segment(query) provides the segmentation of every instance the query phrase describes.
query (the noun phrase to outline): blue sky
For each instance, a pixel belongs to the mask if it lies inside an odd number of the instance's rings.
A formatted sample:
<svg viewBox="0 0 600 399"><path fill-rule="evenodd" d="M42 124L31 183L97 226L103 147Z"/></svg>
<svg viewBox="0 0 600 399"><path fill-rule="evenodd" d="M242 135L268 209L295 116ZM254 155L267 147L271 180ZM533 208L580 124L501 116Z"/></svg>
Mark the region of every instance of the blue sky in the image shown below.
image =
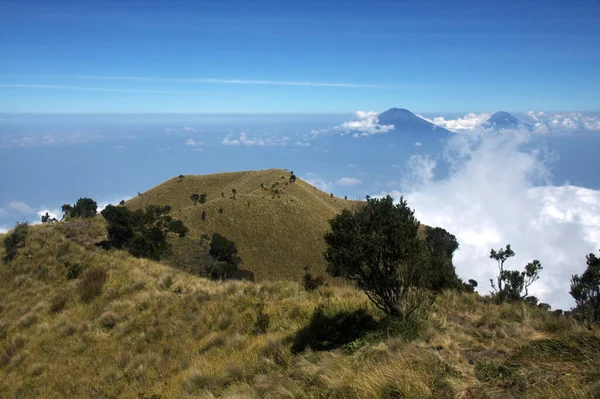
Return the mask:
<svg viewBox="0 0 600 399"><path fill-rule="evenodd" d="M600 60L600 3L596 1L301 1L187 1L4 1L0 2L0 109L4 112L202 112L216 113L351 112L360 109L382 110L396 105L420 112L475 112L503 110L592 111L600 110L600 78L597 71Z"/></svg>

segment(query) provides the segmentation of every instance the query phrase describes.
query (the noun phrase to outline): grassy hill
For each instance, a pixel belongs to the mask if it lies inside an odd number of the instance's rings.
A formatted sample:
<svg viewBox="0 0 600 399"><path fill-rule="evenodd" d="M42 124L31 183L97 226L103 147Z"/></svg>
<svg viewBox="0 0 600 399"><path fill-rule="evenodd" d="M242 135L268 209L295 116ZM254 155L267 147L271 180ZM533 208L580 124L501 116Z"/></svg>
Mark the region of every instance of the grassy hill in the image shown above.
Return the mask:
<svg viewBox="0 0 600 399"><path fill-rule="evenodd" d="M397 325L384 324L381 315L361 292L346 286L325 287L306 293L297 282L213 282L153 261L133 258L126 251L105 251L93 245L105 236L102 218L33 226L13 262L0 265L0 397L93 398L401 398L592 398L600 393L600 332L587 330L573 320L523 303L496 305L475 294L445 293L437 299L429 317ZM95 297L89 276L97 276L100 269L107 278ZM68 279L65 263L82 265L79 277ZM0 244L0 258L5 250Z"/></svg>
<svg viewBox="0 0 600 399"><path fill-rule="evenodd" d="M252 272L257 280L298 279L302 276L304 267L309 266L313 272L324 272L325 265L322 255L325 248L323 237L329 226L327 222L344 208L356 206L357 202L333 197L298 178L293 184L290 180L291 173L280 168L261 171L249 171L196 176L186 176L173 178L128 201L125 205L132 209L139 209L151 204L172 206L172 217L182 220L190 230L188 242L199 241L203 234L221 233L236 243L243 263L243 268ZM190 195L207 193L207 203L194 205ZM171 263L186 262L185 251L180 251L181 256L166 260ZM232 188L238 191L233 200ZM204 211L205 219L201 218Z"/></svg>

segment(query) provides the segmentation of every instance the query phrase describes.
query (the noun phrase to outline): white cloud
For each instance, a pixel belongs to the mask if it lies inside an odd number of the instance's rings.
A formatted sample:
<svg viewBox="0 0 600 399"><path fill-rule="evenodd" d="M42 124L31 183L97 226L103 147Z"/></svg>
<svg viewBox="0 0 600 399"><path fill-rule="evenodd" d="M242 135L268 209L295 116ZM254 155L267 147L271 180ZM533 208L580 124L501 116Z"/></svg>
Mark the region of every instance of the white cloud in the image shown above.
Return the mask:
<svg viewBox="0 0 600 399"><path fill-rule="evenodd" d="M331 182L327 182L318 176L318 174L311 172L307 172L302 178L302 180L306 181L308 184L312 185L321 190L329 193L332 187L332 183Z"/></svg>
<svg viewBox="0 0 600 399"><path fill-rule="evenodd" d="M235 145L258 146L285 146L291 137L286 136L279 136L267 133L268 132L256 134L252 136L245 132L242 132L238 139L233 139L231 135L226 136L221 143L224 145Z"/></svg>
<svg viewBox="0 0 600 399"><path fill-rule="evenodd" d="M533 132L539 134L568 134L586 132L600 133L600 118L575 112L550 114L549 113L529 111L524 115L533 126Z"/></svg>
<svg viewBox="0 0 600 399"><path fill-rule="evenodd" d="M240 141L235 139L231 139L231 135L228 135L222 140L222 144L225 145L231 145L231 146L240 144Z"/></svg>
<svg viewBox="0 0 600 399"><path fill-rule="evenodd" d="M6 203L6 208L8 211L12 211L22 215L33 214L35 214L35 210L25 203L24 202L16 201L12 201L7 204Z"/></svg>
<svg viewBox="0 0 600 399"><path fill-rule="evenodd" d="M0 147L6 148L23 147L60 146L83 144L91 142L95 142L103 140L105 136L101 134L87 133L44 133L46 134L24 135L9 135L0 137Z"/></svg>
<svg viewBox="0 0 600 399"><path fill-rule="evenodd" d="M415 142L414 145L416 147L421 147L423 144L419 142Z"/></svg>
<svg viewBox="0 0 600 399"><path fill-rule="evenodd" d="M41 217L47 213L53 218L58 219L56 220L61 220L62 216L62 211L59 209L52 209L44 208L36 212L38 213L37 214L38 218L37 220L33 222L33 224L37 224L41 223Z"/></svg>
<svg viewBox="0 0 600 399"><path fill-rule="evenodd" d="M559 113L550 113L530 111L520 116L525 122L531 125L533 134L568 134L582 132L600 132L600 117L575 112ZM466 132L478 129L491 117L491 113L470 113L465 116L454 119L442 117L426 118L420 115L419 116L430 122L455 132Z"/></svg>
<svg viewBox="0 0 600 399"><path fill-rule="evenodd" d="M152 90L129 89L115 88L89 87L58 85L36 84L1 84L0 82L0 87L11 88L38 89L63 90L88 91L111 92L145 93L158 93L181 94L185 94L190 92L180 91Z"/></svg>
<svg viewBox="0 0 600 399"><path fill-rule="evenodd" d="M351 177L344 177L336 181L335 185L346 186L350 186L357 185L361 183L361 180Z"/></svg>
<svg viewBox="0 0 600 399"><path fill-rule="evenodd" d="M388 88L393 86L385 85L379 85L359 83L335 82L290 81L266 80L236 79L210 78L169 78L129 76L103 76L81 75L10 75L11 77L32 78L60 79L85 80L104 80L127 81L152 81L163 82L186 83L253 85L305 86L314 87L334 87L357 88ZM147 92L165 92L157 90L133 90L90 88L75 88L68 86L40 85L22 84L0 84L0 87L27 87L50 88L65 88L85 90L120 91Z"/></svg>
<svg viewBox="0 0 600 399"><path fill-rule="evenodd" d="M600 191L571 186L534 186L532 182L542 180L549 172L538 151L524 149L524 145L532 135L521 132L505 132L501 134L473 132L452 137L445 155L452 166L450 177L440 180L430 179L432 160L412 158L408 165L414 176L421 176L421 183L402 191L421 222L429 225L443 227L456 236L460 245L454 260L458 275L465 279L474 278L479 282L480 292L490 291L489 279L495 277L496 265L489 257L489 250L511 244L517 255L506 263L508 269L521 270L527 262L538 258L544 266L539 279L530 289L530 293L557 308L568 309L574 304L568 292L570 276L585 271L585 255L591 252L597 253L600 234ZM401 192L395 190L390 192L397 200Z"/></svg>
<svg viewBox="0 0 600 399"><path fill-rule="evenodd" d="M202 145L205 143L201 141L194 141L196 140L189 138L191 139L186 140L185 145L190 146L197 146Z"/></svg>
<svg viewBox="0 0 600 399"><path fill-rule="evenodd" d="M379 113L372 111L364 112L366 111L357 111L356 115L359 120L346 122L335 128L341 130L352 135L352 137L367 136L387 133L394 129L394 125L380 125L378 118Z"/></svg>
<svg viewBox="0 0 600 399"><path fill-rule="evenodd" d="M294 145L298 147L307 147L311 146L311 143L309 142L303 142L297 141Z"/></svg>
<svg viewBox="0 0 600 399"><path fill-rule="evenodd" d="M8 232L10 228L8 226L4 225L2 226L0 226L0 234L4 234Z"/></svg>
<svg viewBox="0 0 600 399"><path fill-rule="evenodd" d="M198 130L194 127L188 126L186 126L182 129L185 131L193 131Z"/></svg>
<svg viewBox="0 0 600 399"><path fill-rule="evenodd" d="M455 132L468 131L472 130L478 127L484 123L489 119L492 114L490 113L470 113L456 119L447 119L443 117L435 117L431 119L427 118L423 116L419 115L418 116L434 124Z"/></svg>
<svg viewBox="0 0 600 399"><path fill-rule="evenodd" d="M392 164L391 163L390 168L396 169L400 169L400 165L396 164Z"/></svg>

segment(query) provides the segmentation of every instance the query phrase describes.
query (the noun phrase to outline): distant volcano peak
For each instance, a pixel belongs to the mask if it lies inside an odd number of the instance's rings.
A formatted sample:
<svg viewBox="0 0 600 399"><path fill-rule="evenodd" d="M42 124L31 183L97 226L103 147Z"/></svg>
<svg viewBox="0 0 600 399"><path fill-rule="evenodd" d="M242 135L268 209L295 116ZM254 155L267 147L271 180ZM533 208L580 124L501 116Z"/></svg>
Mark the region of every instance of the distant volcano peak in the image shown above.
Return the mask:
<svg viewBox="0 0 600 399"><path fill-rule="evenodd" d="M527 126L520 120L509 113L504 111L500 111L493 114L484 125L484 127L496 130L507 129L516 129L520 127Z"/></svg>
<svg viewBox="0 0 600 399"><path fill-rule="evenodd" d="M378 115L379 125L394 125L394 130L392 131L402 134L412 133L423 134L430 134L434 131L436 134L443 133L450 133L449 131L441 127L431 123L416 115L407 109L397 108L392 108Z"/></svg>

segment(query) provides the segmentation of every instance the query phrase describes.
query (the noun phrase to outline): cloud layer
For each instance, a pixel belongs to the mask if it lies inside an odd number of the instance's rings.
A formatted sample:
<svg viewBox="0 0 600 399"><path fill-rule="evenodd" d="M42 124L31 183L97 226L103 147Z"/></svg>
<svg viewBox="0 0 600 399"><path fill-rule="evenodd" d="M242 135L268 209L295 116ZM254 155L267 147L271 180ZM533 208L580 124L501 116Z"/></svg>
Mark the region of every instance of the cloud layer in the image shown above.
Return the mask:
<svg viewBox="0 0 600 399"><path fill-rule="evenodd" d="M422 157L413 157L408 163L410 172L401 179L402 185L391 193L396 199L403 194L422 222L426 224L445 228L457 237L461 247L455 256L455 264L459 275L465 279L473 278L479 281L482 293L490 290L489 279L495 277L496 265L489 257L489 250L511 244L518 255L507 262L508 269L522 269L526 263L539 258L544 268L539 279L529 292L556 308L568 309L574 304L568 292L570 276L585 270L585 254L598 251L600 240L600 191L572 186L534 186L533 182L542 180L549 173L543 158L535 151L524 150L522 145L532 137L523 131L499 134L473 131L467 134L454 136L446 148L445 159L451 166L452 171L448 179L432 180L433 160Z"/></svg>

